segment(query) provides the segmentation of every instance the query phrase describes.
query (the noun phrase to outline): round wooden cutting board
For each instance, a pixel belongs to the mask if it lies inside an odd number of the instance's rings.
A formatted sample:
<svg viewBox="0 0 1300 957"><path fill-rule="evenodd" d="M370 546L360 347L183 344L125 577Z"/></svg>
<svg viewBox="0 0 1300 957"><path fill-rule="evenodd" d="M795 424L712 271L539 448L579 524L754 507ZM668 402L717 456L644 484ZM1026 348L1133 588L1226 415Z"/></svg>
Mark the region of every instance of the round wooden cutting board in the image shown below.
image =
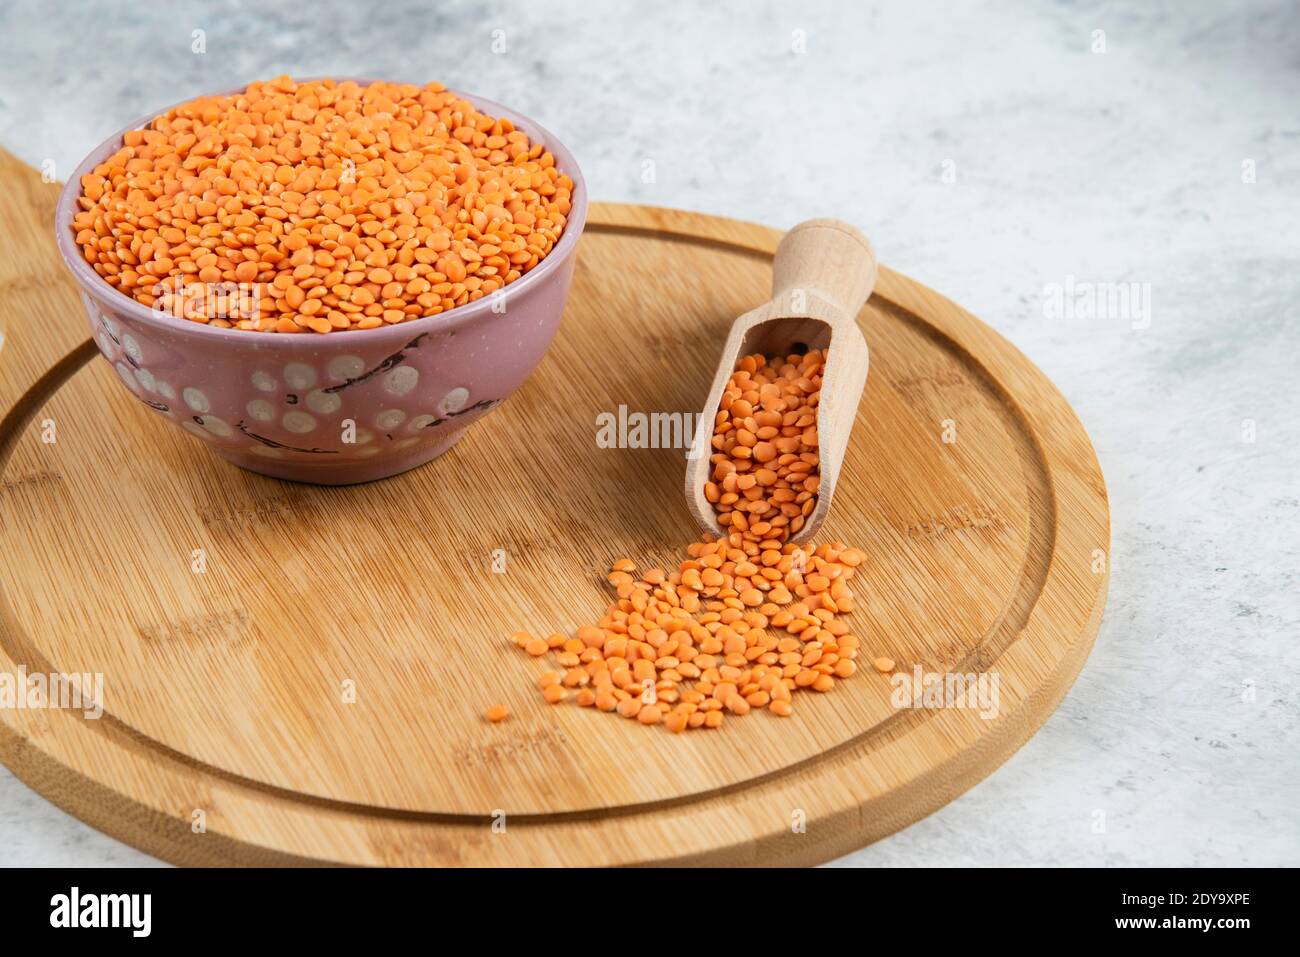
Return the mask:
<svg viewBox="0 0 1300 957"><path fill-rule="evenodd" d="M89 344L81 306L49 237L54 188L6 156L1 159L0 228L10 241L0 276L0 672L103 674L104 714L96 720L71 709L0 708L0 759L36 790L92 825L169 861L204 864L313 862L376 865L794 864L826 861L924 817L991 772L1045 721L1082 667L1099 624L1107 583L1108 515L1105 486L1087 436L1054 386L1008 342L948 300L887 269L859 318L872 351L870 376L823 540L840 540L865 550L852 622L867 657L890 656L904 672L986 674L998 683L997 715L962 707L896 708L890 679L867 668L826 695L800 695L792 719L762 713L680 736L572 705L546 706L533 684L543 666L512 647L512 631L568 631L598 619L610 597L602 576L616 557L672 567L697 534L681 492L682 450L599 446L599 413L698 412L730 320L768 298L775 230L701 215L631 206L593 206L559 338L527 384L441 459L397 478L355 487L311 487L264 478L230 466L135 401ZM484 707L502 702L512 713L501 725L482 720Z"/></svg>

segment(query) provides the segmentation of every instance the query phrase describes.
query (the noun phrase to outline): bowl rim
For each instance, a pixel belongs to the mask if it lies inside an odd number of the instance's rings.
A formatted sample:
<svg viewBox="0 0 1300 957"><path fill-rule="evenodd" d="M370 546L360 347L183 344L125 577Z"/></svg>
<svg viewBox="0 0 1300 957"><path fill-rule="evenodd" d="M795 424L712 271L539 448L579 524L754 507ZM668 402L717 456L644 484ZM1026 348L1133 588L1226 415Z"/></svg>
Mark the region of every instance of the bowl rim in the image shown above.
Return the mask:
<svg viewBox="0 0 1300 957"><path fill-rule="evenodd" d="M176 107L203 97L236 95L246 89L248 84L220 92L193 95L140 117L95 146L70 175L59 194L55 211L55 241L61 257L82 291L132 320L170 333L266 347L271 346L299 349L372 341L381 337L406 338L430 331L460 328L491 313L492 297L487 296L445 312L363 330L339 330L337 334L278 334L218 327L163 315L109 285L84 259L72 233L71 222L82 190L80 178L119 148L126 132L144 128L148 123ZM511 121L555 156L557 167L574 181L571 209L559 242L536 267L501 289L505 298L524 293L539 284L569 260L586 223L588 208L585 180L572 153L549 131L531 118L485 98L448 87L444 89L466 100L482 112ZM382 80L372 77L312 77L292 79L297 83L333 80L338 83L351 82L366 86ZM427 84L406 84L400 80L381 81L423 87Z"/></svg>

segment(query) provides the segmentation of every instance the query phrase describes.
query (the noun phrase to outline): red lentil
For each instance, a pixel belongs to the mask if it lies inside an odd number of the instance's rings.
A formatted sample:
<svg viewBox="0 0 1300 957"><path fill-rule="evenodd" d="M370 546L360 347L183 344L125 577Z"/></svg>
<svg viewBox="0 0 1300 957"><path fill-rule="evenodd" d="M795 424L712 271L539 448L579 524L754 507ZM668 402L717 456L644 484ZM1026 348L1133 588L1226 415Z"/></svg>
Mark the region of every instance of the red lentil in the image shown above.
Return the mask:
<svg viewBox="0 0 1300 957"><path fill-rule="evenodd" d="M841 618L853 610L851 583L865 558L861 551L838 544L790 544L816 506L819 483L816 417L825 353L814 352L769 360L760 355L743 358L728 383L714 424L711 480L704 490L727 534L721 539L709 534L689 546L675 573L651 568L638 575L636 563L626 557L613 562L607 579L618 595L598 624L580 627L555 658L565 672L546 672L538 682L548 702L561 701L565 686L578 688L577 703L648 724L663 724L671 733L722 727L725 713L737 718L763 708L782 718L793 715L792 693L803 690L825 693L855 674L860 642ZM893 660L874 659L876 670L893 670Z"/></svg>
<svg viewBox="0 0 1300 957"><path fill-rule="evenodd" d="M542 144L533 142L509 120L486 115L442 86L293 80L283 75L228 96L202 97L173 108L123 137L123 146L85 175L72 228L85 260L113 287L149 307L195 322L255 331L289 333L364 329L441 313L494 292L528 272L551 252L566 226L574 186ZM251 293L233 315L224 297L186 295L194 283L243 283Z"/></svg>

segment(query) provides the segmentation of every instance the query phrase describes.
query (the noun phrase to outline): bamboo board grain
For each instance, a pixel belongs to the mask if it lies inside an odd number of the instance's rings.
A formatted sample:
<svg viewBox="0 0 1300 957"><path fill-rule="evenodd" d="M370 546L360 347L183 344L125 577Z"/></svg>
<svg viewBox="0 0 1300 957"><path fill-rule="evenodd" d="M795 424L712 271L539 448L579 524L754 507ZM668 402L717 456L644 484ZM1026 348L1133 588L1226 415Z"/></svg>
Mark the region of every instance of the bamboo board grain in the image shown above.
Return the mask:
<svg viewBox="0 0 1300 957"><path fill-rule="evenodd" d="M696 214L631 206L593 206L560 336L526 386L440 460L393 480L339 489L292 485L237 470L158 419L123 390L89 343L80 303L49 236L56 187L0 153L0 228L9 241L0 272L0 672L103 673L105 714L96 721L71 710L0 709L0 759L36 790L92 825L170 861L186 863L506 864L819 863L919 820L991 772L1041 725L1069 687L1090 651L1104 604L1109 530L1105 486L1086 434L1053 385L1003 338L945 298L886 268L859 319L872 349L871 375L824 533L867 551L854 618L867 655L886 654L907 669L997 673L1001 710L991 721L968 709L895 709L888 679L863 672L827 696L804 695L792 720L761 713L714 731L676 736L580 708L545 706L531 684L541 667L508 644L512 630L561 631L596 619L608 600L602 577L614 557L667 564L696 533L681 492L682 451L597 447L597 413L698 410L729 321L768 296L777 231ZM514 714L499 726L481 720L483 707L502 701ZM53 421L58 441L42 442L42 425ZM206 572L193 571L194 550L203 549ZM942 441L950 419L958 441Z"/></svg>

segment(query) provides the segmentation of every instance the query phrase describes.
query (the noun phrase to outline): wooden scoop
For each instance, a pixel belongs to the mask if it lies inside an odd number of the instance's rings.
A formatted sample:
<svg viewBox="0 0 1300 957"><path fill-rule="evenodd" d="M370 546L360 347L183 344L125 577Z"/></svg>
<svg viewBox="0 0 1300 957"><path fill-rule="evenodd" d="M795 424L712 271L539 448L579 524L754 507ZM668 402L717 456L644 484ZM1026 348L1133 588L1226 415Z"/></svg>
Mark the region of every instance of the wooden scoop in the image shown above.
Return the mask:
<svg viewBox="0 0 1300 957"><path fill-rule="evenodd" d="M686 473L686 497L692 512L703 527L719 535L725 535L703 490L711 475L712 433L723 390L741 357L755 353L772 356L829 348L820 395L817 427L820 457L820 482L817 504L803 528L789 540L800 544L817 532L827 515L868 372L868 346L855 318L873 289L878 267L870 242L853 226L834 219L813 219L795 226L784 236L776 252L773 267L773 296L769 302L739 317L731 326L699 424Z"/></svg>

